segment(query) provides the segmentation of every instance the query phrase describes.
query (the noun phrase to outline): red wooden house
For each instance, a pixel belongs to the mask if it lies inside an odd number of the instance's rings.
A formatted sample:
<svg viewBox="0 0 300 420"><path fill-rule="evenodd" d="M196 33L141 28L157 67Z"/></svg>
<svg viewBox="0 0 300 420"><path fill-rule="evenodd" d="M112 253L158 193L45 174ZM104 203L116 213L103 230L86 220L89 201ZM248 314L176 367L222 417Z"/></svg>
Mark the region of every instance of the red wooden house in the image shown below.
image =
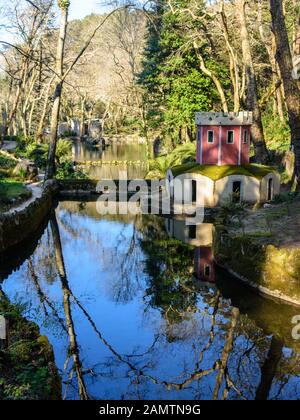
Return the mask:
<svg viewBox="0 0 300 420"><path fill-rule="evenodd" d="M250 128L252 124L252 112L224 113L201 112L196 114L197 136L197 163L204 165L243 165L249 163L250 137Z"/></svg>

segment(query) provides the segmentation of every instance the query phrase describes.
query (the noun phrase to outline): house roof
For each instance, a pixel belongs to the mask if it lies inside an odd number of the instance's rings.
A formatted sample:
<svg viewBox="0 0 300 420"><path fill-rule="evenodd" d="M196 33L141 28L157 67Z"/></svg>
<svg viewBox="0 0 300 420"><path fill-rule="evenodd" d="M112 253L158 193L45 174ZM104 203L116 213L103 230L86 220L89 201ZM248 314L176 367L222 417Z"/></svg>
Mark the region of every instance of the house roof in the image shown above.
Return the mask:
<svg viewBox="0 0 300 420"><path fill-rule="evenodd" d="M227 113L221 112L199 112L195 113L195 120L197 125L206 126L243 126L252 125L253 119L253 113L248 111L237 112L239 113L231 112Z"/></svg>
<svg viewBox="0 0 300 420"><path fill-rule="evenodd" d="M207 177L214 181L218 180L231 175L242 175L252 177L259 179L263 178L270 173L276 172L276 169L272 167L254 164L248 164L239 166L231 165L223 165L219 166L215 165L201 165L197 163L193 162L177 166L170 168L174 177L176 177L185 173L195 174L199 174Z"/></svg>

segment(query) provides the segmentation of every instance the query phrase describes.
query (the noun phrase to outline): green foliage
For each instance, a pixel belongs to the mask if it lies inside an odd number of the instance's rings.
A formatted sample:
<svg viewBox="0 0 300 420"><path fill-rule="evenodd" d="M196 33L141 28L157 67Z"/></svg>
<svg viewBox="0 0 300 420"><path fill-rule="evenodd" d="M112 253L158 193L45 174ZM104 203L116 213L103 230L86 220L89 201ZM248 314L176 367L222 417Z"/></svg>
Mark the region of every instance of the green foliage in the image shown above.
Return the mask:
<svg viewBox="0 0 300 420"><path fill-rule="evenodd" d="M58 0L58 7L62 10L67 10L70 6L70 0Z"/></svg>
<svg viewBox="0 0 300 420"><path fill-rule="evenodd" d="M34 162L36 166L41 169L45 169L47 163L47 159L49 147L48 144L43 143L39 143L32 139L25 141L21 138L18 143L18 147L16 151L17 155L21 158L28 159ZM59 139L57 143L56 152L56 162L58 165L70 159L72 150L72 144L69 140Z"/></svg>
<svg viewBox="0 0 300 420"><path fill-rule="evenodd" d="M278 195L275 197L274 198L272 202L276 204L283 203L287 203L295 201L300 199L300 193L298 192L285 192L287 193L282 193Z"/></svg>
<svg viewBox="0 0 300 420"><path fill-rule="evenodd" d="M190 139L195 136L194 127L194 112L199 111L208 111L213 108L215 104L219 102L215 87L210 78L203 74L200 68L199 60L189 37L191 32L200 33L201 22L192 18L188 13L172 13L165 1L157 1L153 7L152 14L155 21L155 28L151 21L148 26L147 42L139 82L144 87L145 95L144 99L147 106L147 120L150 128L157 129L173 138L173 142L180 143L186 139ZM223 65L219 64L209 57L208 45L202 44L201 53L204 58L208 67L213 69L223 83L224 87L229 87L228 76ZM188 8L189 0L178 0L176 7ZM197 12L201 17L204 7L204 2L200 0Z"/></svg>
<svg viewBox="0 0 300 420"><path fill-rule="evenodd" d="M38 327L33 323L26 320L22 315L24 309L23 305L12 305L0 292L0 313L8 320L10 336L9 345L6 349L0 351L0 400L23 400L60 398L60 384L57 385L58 376L54 366L50 369L49 362L53 363L53 351L47 339L47 350L45 347L44 341L40 335Z"/></svg>
<svg viewBox="0 0 300 420"><path fill-rule="evenodd" d="M65 179L86 179L87 177L84 172L83 172L78 168L74 167L74 163L68 160L66 160L57 166L56 175L56 179L64 180Z"/></svg>
<svg viewBox="0 0 300 420"><path fill-rule="evenodd" d="M11 158L6 154L2 154L0 150L0 179L6 177L10 176L16 164L15 160Z"/></svg>
<svg viewBox="0 0 300 420"><path fill-rule="evenodd" d="M56 153L56 160L57 164L61 164L67 161L68 161L71 156L72 148L72 144L70 141L61 139L57 142Z"/></svg>
<svg viewBox="0 0 300 420"><path fill-rule="evenodd" d="M149 162L149 168L150 170L146 178L161 178L165 177L167 170L171 167L189 162L195 162L196 156L196 143L191 142L176 147L172 152L166 155L161 156Z"/></svg>
<svg viewBox="0 0 300 420"><path fill-rule="evenodd" d="M191 293L187 287L191 281L191 275L193 271L193 266L194 248L177 240L169 237L165 231L164 220L156 217L144 216L141 243L143 250L147 256L145 269L149 276L149 284L147 288L146 294L151 306L159 309L170 325L182 322L185 316L188 311L193 311L196 306L197 297L197 293ZM168 338L170 341L174 338L169 335Z"/></svg>
<svg viewBox="0 0 300 420"><path fill-rule="evenodd" d="M288 123L288 121L284 122L285 123L281 122L279 117L272 115L269 111L263 115L263 121L264 131L268 148L271 150L284 151L288 151L290 148L290 141L291 137L290 130Z"/></svg>

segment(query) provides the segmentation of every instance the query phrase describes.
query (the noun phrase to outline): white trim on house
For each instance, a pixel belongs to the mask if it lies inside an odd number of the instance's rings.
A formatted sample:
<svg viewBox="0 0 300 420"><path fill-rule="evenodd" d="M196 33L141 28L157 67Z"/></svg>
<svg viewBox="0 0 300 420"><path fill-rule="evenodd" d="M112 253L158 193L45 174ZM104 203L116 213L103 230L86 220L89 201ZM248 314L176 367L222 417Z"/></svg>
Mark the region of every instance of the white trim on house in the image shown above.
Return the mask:
<svg viewBox="0 0 300 420"><path fill-rule="evenodd" d="M214 126L219 125L226 126L224 125L230 126L235 125L252 125L253 119L253 113L248 111L237 112L239 113L231 112L226 113L222 112L196 112L195 115L196 124L199 125L210 126L208 125Z"/></svg>
<svg viewBox="0 0 300 420"><path fill-rule="evenodd" d="M242 134L243 136L242 125L240 128L240 134L239 149L238 164L239 165L241 165L241 161L242 147Z"/></svg>
<svg viewBox="0 0 300 420"><path fill-rule="evenodd" d="M201 126L200 133L200 164L204 163L203 162L203 126Z"/></svg>
<svg viewBox="0 0 300 420"><path fill-rule="evenodd" d="M222 156L221 157L222 141L222 126L220 126L219 129L219 139L218 156L218 165L221 166L222 162L221 160Z"/></svg>

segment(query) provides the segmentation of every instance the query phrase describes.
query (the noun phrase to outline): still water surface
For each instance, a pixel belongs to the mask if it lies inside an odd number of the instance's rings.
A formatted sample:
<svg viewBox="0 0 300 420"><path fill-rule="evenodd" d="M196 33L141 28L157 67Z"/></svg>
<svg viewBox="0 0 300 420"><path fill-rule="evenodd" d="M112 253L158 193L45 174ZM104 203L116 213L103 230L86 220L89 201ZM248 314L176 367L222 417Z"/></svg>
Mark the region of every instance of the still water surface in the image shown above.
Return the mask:
<svg viewBox="0 0 300 420"><path fill-rule="evenodd" d="M127 171L129 179L143 179L149 170L147 164L147 146L144 144L122 144L114 143L103 149L100 147L93 147L84 142L76 141L73 144L73 157L75 161L86 162L97 162L97 164L90 164L83 168L85 173L92 179L119 179L119 171ZM112 162L118 161L117 165Z"/></svg>
<svg viewBox="0 0 300 420"><path fill-rule="evenodd" d="M291 320L299 309L258 297L247 290L223 272L211 265L211 231L209 223L191 239L182 222L168 221L156 216L115 216L105 217L97 215L95 203L79 202L61 202L33 254L13 273L3 281L2 288L13 303L22 303L25 316L37 323L53 345L57 364L63 381L63 398L76 400L87 393L89 398L104 399L256 399L292 399L300 397L300 344L291 338ZM195 271L209 276L209 283L198 279L192 275Z"/></svg>

